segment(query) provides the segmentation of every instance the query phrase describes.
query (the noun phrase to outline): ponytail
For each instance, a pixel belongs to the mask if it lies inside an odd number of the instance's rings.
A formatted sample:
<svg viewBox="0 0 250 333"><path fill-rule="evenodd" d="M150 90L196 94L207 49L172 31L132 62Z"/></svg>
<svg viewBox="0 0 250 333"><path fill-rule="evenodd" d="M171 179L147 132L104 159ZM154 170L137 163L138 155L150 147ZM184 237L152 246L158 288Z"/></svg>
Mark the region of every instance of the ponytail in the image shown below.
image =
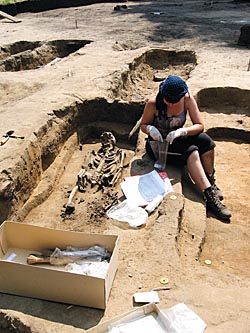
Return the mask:
<svg viewBox="0 0 250 333"><path fill-rule="evenodd" d="M159 119L160 119L164 116L165 118L167 110L167 106L164 102L163 97L161 92L159 91L156 97L156 109L158 110L159 114Z"/></svg>

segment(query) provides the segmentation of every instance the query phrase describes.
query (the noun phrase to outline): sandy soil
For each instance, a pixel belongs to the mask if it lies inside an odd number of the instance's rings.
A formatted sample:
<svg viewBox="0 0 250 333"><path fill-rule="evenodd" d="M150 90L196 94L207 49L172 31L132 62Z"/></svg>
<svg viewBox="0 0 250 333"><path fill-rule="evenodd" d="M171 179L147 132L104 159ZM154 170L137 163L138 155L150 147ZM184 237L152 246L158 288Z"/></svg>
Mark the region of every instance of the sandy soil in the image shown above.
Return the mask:
<svg viewBox="0 0 250 333"><path fill-rule="evenodd" d="M60 9L39 13L25 13L17 16L23 21L17 25L5 19L0 21L1 33L1 45L10 45L19 41L37 41L71 39L84 39L92 42L53 65L25 71L9 72L0 72L1 129L3 133L14 128L16 134L25 135L25 140L10 140L0 148L1 190L6 187L6 170L22 180L21 160L32 160L31 166L26 161L26 168L30 170L30 183L27 179L19 188L15 188L17 203L6 218L32 224L61 229L116 234L120 236L120 253L119 266L106 311L9 295L1 294L0 302L1 314L7 314L19 319L25 325L19 329L24 332L28 327L35 332L82 331L133 308L133 294L138 291L147 291L160 286L160 277L168 277L170 290L160 291L161 307L169 307L183 301L208 324L206 332L220 333L231 332L248 333L250 325L250 280L249 197L249 100L249 49L237 45L241 26L249 22L250 4L238 4L227 1L216 1L212 7L203 1L131 1L127 1L125 9L114 11L115 4L102 4L66 9ZM151 79L156 74L176 73L186 78L191 91L197 98L208 129L216 142L216 176L218 185L223 190L225 203L232 209L231 223L223 223L206 212L201 196L187 181L181 171L168 166L167 170L178 199L174 201L167 196L156 211L148 218L146 226L134 229L123 223L109 219L101 213L103 204L109 203L100 191L88 189L87 193L78 193L75 199L76 209L72 215L66 215L64 207L87 152L101 147L97 136L88 141L82 134L89 123L98 127L94 114L99 111L102 118L103 107L109 110L107 104L100 102L92 105L89 101L105 99L110 103L120 101L121 107L127 106L121 117L112 121L113 111L111 107L108 123L102 122L100 128L113 129L118 136L118 144L126 152L128 165L122 176L148 172L153 169L152 161L144 154L144 135L140 132L137 143L131 144L124 139L139 117L143 104L150 95L157 91L158 83ZM197 61L170 66L161 66L160 53L151 65L144 59L138 66L134 59L140 58L145 52L154 48L181 52L185 50L195 53ZM83 112L77 119L77 129L70 124L77 110ZM122 195L119 184L113 190L120 199ZM213 263L208 266L203 262L208 258ZM1 329L8 326L2 320ZM84 107L89 113L88 118L84 113ZM44 150L43 159L39 154ZM138 103L134 112L134 104Z"/></svg>

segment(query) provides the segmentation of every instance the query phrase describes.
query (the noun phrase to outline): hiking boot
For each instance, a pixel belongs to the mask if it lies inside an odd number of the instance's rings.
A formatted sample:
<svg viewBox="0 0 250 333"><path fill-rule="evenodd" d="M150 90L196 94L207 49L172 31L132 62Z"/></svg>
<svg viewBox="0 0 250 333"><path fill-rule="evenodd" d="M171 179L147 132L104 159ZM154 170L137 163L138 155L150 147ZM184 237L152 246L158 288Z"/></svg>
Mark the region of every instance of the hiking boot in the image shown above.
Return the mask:
<svg viewBox="0 0 250 333"><path fill-rule="evenodd" d="M212 186L204 190L204 198L206 203L206 207L212 211L217 217L223 220L229 220L231 216L231 211L223 204L221 202L217 194L213 188L212 189Z"/></svg>
<svg viewBox="0 0 250 333"><path fill-rule="evenodd" d="M218 196L219 198L219 200L223 200L224 198L222 191L219 189L215 182L215 176L214 178L215 170L212 175L210 175L206 173L206 175L210 183L212 188Z"/></svg>

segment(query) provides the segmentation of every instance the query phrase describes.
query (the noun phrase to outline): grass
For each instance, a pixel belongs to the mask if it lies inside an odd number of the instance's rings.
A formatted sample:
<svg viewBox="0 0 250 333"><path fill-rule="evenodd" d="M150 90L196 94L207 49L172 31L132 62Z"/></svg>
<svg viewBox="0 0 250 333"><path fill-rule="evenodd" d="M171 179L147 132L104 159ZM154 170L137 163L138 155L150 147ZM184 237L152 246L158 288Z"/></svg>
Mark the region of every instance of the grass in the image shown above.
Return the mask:
<svg viewBox="0 0 250 333"><path fill-rule="evenodd" d="M0 0L0 5L6 5L13 4L19 2L26 1L24 0Z"/></svg>

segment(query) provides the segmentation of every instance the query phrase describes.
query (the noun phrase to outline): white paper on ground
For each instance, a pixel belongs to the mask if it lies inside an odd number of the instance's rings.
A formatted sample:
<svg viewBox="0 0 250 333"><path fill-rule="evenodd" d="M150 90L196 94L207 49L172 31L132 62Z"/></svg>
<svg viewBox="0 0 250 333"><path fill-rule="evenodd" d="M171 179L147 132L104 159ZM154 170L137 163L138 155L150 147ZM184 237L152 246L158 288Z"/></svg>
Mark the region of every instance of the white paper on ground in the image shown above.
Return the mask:
<svg viewBox="0 0 250 333"><path fill-rule="evenodd" d="M157 291L151 291L147 292L138 292L133 295L134 299L135 302L140 303L159 303L160 301L159 296Z"/></svg>
<svg viewBox="0 0 250 333"><path fill-rule="evenodd" d="M128 200L124 200L124 201L116 205L111 207L107 212L108 217L118 220L122 222L128 222L130 226L135 227L141 226L141 225L145 224L148 216L147 212L142 208L131 205L129 201Z"/></svg>
<svg viewBox="0 0 250 333"><path fill-rule="evenodd" d="M150 213L154 211L156 207L160 204L164 197L165 196L160 195L156 195L158 196L156 197L149 203L148 204L145 208L146 211Z"/></svg>
<svg viewBox="0 0 250 333"><path fill-rule="evenodd" d="M125 179L120 185L125 196L135 207L138 206L146 206L148 203L142 196L139 191L139 180L141 176L134 176L126 178Z"/></svg>
<svg viewBox="0 0 250 333"><path fill-rule="evenodd" d="M172 185L168 176L166 172L165 171L162 171L158 172L159 176L163 179L165 186L165 195L171 192L174 192Z"/></svg>
<svg viewBox="0 0 250 333"><path fill-rule="evenodd" d="M163 180L155 170L146 175L142 175L139 179L138 189L142 197L147 201L152 201L158 195L162 195L162 197L165 193L165 185Z"/></svg>
<svg viewBox="0 0 250 333"><path fill-rule="evenodd" d="M160 196L163 198L166 194L173 191L170 181L165 172L165 178L163 173L159 173L154 170L153 171L144 175L133 176L131 177L126 177L124 181L121 183L121 187L126 198L135 206L146 206L152 201Z"/></svg>
<svg viewBox="0 0 250 333"><path fill-rule="evenodd" d="M180 303L168 309L161 310L162 315L165 319L167 330L166 332L177 333L203 333L207 325L206 324L197 314L190 309L183 303Z"/></svg>

